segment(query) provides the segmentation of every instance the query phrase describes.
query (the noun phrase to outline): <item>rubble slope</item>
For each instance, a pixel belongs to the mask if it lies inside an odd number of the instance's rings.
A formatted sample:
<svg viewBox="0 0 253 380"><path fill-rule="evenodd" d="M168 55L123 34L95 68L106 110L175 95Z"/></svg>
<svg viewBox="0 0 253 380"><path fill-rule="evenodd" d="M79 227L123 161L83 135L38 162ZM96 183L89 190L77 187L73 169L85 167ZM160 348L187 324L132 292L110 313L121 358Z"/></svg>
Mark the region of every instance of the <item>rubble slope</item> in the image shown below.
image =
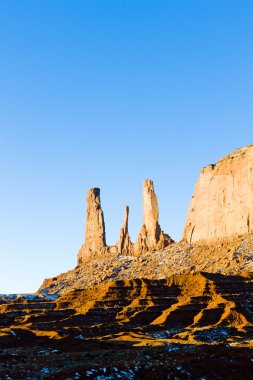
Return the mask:
<svg viewBox="0 0 253 380"><path fill-rule="evenodd" d="M172 275L192 273L203 271L213 273L219 273L227 275L231 275L243 272L251 272L253 269L253 234L238 238L231 241L221 241L217 244L199 245L192 245L186 242L174 243L163 249L154 251L145 252L141 255L103 254L95 254L87 258L83 264L67 272L44 281L39 290L39 294L65 294L74 289L87 288L93 287L114 280L127 280L137 278L162 279Z"/></svg>

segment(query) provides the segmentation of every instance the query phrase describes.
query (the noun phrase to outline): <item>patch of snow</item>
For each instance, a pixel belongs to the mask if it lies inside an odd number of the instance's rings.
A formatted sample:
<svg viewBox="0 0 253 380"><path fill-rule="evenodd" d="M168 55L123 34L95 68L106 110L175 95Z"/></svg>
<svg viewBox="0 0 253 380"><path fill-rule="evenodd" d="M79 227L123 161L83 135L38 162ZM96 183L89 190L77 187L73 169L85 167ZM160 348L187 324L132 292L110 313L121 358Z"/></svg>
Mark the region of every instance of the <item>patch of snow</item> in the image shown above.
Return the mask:
<svg viewBox="0 0 253 380"><path fill-rule="evenodd" d="M75 337L75 339L77 339L82 340L86 338L81 334Z"/></svg>
<svg viewBox="0 0 253 380"><path fill-rule="evenodd" d="M60 296L56 294L49 294L45 292L45 293L38 294L32 293L22 293L4 294L0 294L0 298L2 298L5 300L12 300L20 298L23 298L30 301L43 299L43 300L47 299L50 300L54 300L58 298Z"/></svg>
<svg viewBox="0 0 253 380"><path fill-rule="evenodd" d="M174 351L179 350L179 347L177 346L175 346L170 343L165 342L166 348L167 346L167 351L170 352Z"/></svg>
<svg viewBox="0 0 253 380"><path fill-rule="evenodd" d="M90 369L92 370L87 370L86 372L86 376L91 376L95 374L96 372L97 374L97 370L95 369Z"/></svg>
<svg viewBox="0 0 253 380"><path fill-rule="evenodd" d="M42 372L44 374L49 374L50 372L50 371L47 367L43 367L45 368L41 368L43 369L39 372Z"/></svg>
<svg viewBox="0 0 253 380"><path fill-rule="evenodd" d="M55 300L60 297L59 296L58 294L50 294L46 293L44 294L45 298L47 298L49 300Z"/></svg>

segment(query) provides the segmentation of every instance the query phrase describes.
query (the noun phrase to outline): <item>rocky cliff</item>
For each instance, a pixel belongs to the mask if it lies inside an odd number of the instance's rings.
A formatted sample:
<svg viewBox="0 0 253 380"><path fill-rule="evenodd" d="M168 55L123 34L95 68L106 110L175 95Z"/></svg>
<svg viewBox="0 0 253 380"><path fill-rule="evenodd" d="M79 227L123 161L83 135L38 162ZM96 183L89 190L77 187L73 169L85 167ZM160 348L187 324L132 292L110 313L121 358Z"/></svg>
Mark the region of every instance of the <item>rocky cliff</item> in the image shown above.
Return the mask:
<svg viewBox="0 0 253 380"><path fill-rule="evenodd" d="M239 149L219 160L217 164L209 165L202 170L191 201L183 234L183 240L193 244L198 242L206 243L213 242L219 239L232 239L238 236L242 236L253 232L253 145Z"/></svg>

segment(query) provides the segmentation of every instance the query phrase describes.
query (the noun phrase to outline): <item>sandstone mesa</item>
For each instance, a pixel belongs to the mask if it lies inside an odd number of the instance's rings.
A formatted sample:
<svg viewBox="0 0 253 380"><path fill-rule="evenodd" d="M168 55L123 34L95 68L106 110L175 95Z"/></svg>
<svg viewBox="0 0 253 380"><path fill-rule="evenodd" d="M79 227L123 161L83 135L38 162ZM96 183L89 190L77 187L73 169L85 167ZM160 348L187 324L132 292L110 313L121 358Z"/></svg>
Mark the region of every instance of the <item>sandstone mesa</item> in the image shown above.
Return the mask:
<svg viewBox="0 0 253 380"><path fill-rule="evenodd" d="M237 236L249 234L253 232L253 145L239 149L219 160L217 164L209 165L202 169L200 176L195 188L194 194L191 201L183 235L183 239L190 243L202 242L206 243L220 239L231 239Z"/></svg>

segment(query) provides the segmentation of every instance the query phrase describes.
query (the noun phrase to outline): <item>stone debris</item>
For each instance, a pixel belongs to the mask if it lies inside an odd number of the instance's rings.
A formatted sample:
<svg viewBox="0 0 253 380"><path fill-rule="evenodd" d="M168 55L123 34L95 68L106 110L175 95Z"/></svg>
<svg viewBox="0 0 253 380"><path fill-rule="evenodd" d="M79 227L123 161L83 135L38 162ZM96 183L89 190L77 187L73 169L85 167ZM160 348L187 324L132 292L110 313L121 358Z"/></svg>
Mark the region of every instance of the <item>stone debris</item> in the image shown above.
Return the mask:
<svg viewBox="0 0 253 380"><path fill-rule="evenodd" d="M45 292L47 296L51 294L65 293L78 288L88 288L117 279L121 280L141 277L151 279L160 279L165 278L171 275L180 274L194 273L203 271L213 273L219 273L229 275L246 272L252 272L253 268L253 234L242 238L238 238L230 242L225 241L218 244L198 245L192 245L185 242L174 243L163 249L153 251L143 252L140 256L136 255L112 254L108 252L102 255L89 257L85 259L84 264L58 276L44 281L39 291Z"/></svg>

